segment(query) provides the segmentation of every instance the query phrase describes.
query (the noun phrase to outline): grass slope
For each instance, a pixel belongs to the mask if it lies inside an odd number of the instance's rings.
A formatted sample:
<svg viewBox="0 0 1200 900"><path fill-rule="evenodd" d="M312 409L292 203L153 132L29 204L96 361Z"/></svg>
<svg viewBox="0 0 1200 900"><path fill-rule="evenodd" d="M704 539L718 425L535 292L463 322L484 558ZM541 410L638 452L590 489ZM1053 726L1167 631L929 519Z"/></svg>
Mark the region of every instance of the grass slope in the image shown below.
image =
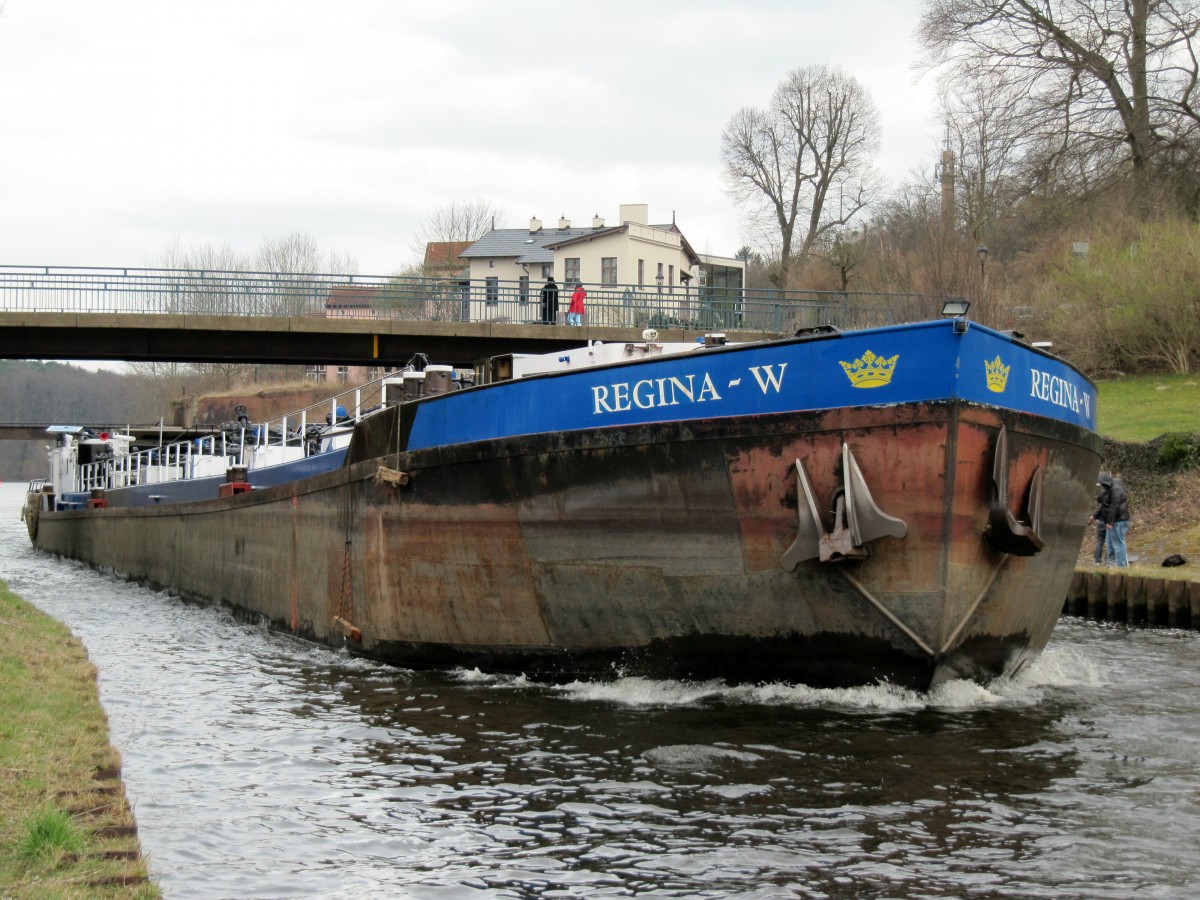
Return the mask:
<svg viewBox="0 0 1200 900"><path fill-rule="evenodd" d="M99 702L96 673L79 641L62 625L16 597L0 581L0 630L5 636L0 655L0 898L148 898L161 896L149 879L137 838L136 827L120 781L120 757L109 743L106 718Z"/></svg>
<svg viewBox="0 0 1200 900"><path fill-rule="evenodd" d="M1153 453L1113 453L1104 465L1121 473L1130 489L1132 523L1128 538L1129 553L1134 567L1146 566L1158 576L1165 574L1159 563L1167 556L1179 552L1189 563L1173 575L1195 579L1200 577L1200 470L1195 468L1165 469L1153 465ZM1099 382L1098 430L1108 441L1147 442L1169 433L1200 434L1200 375L1164 375L1135 377ZM1090 566L1092 558L1092 537L1086 528L1079 563Z"/></svg>
<svg viewBox="0 0 1200 900"><path fill-rule="evenodd" d="M1124 441L1147 441L1169 432L1200 432L1200 375L1163 375L1134 377L1098 383L1098 431L1106 437Z"/></svg>

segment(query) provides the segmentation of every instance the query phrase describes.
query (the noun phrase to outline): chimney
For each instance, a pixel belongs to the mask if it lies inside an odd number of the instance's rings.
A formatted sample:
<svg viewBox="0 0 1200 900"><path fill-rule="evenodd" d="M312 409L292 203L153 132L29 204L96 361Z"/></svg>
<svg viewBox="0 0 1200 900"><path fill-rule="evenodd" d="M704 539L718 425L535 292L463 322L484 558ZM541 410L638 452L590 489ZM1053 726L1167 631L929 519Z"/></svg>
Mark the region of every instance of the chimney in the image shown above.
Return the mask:
<svg viewBox="0 0 1200 900"><path fill-rule="evenodd" d="M947 148L942 152L941 177L941 212L943 227L949 229L953 227L956 215L955 180L955 155L953 151Z"/></svg>
<svg viewBox="0 0 1200 900"><path fill-rule="evenodd" d="M531 234L539 232L542 227L542 221L536 217L531 217L530 221L529 230Z"/></svg>
<svg viewBox="0 0 1200 900"><path fill-rule="evenodd" d="M569 220L565 218L565 215L560 215L558 226L559 230L565 230L570 228L571 224Z"/></svg>
<svg viewBox="0 0 1200 900"><path fill-rule="evenodd" d="M604 228L604 220L598 214L594 216L592 226L595 229Z"/></svg>

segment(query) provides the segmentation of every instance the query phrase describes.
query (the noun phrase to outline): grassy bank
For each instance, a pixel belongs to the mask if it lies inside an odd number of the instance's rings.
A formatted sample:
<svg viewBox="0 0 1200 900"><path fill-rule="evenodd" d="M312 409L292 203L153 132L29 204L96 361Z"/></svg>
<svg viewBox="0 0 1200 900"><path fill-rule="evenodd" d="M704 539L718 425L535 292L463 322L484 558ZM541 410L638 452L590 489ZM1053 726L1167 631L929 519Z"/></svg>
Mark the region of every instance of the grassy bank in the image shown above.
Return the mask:
<svg viewBox="0 0 1200 900"><path fill-rule="evenodd" d="M99 702L95 670L78 640L63 626L15 596L0 581L0 630L5 636L0 655L0 896L8 898L148 898L161 896L149 879L120 777L120 757L109 743L106 717Z"/></svg>
<svg viewBox="0 0 1200 900"><path fill-rule="evenodd" d="M1098 382L1098 431L1106 437L1125 442L1147 441L1167 433L1178 432L1191 433L1200 431L1200 375L1160 375L1132 377Z"/></svg>

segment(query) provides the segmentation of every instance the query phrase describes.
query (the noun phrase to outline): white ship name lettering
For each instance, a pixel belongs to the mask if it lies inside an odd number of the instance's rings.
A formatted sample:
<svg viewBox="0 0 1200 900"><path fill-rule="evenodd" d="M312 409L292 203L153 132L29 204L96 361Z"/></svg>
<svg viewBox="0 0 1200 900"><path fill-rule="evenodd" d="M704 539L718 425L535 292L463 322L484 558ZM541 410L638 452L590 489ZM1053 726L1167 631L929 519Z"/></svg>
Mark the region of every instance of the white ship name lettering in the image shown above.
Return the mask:
<svg viewBox="0 0 1200 900"><path fill-rule="evenodd" d="M644 409L678 405L682 403L697 403L723 399L716 390L709 374L705 373L697 387L695 374L690 374L682 378L673 376L665 378L647 379L631 383L626 382L593 386L594 414L622 412L635 408Z"/></svg>
<svg viewBox="0 0 1200 900"><path fill-rule="evenodd" d="M1031 373L1032 377L1031 396L1070 410L1075 413L1082 412L1090 417L1090 397L1086 391L1080 391L1077 385L1060 377L1052 375L1048 372L1034 369Z"/></svg>
<svg viewBox="0 0 1200 900"><path fill-rule="evenodd" d="M750 369L764 395L768 392L768 384L777 393L781 391L782 381L788 363L784 363L779 366L778 376L776 376L773 365L751 367Z"/></svg>

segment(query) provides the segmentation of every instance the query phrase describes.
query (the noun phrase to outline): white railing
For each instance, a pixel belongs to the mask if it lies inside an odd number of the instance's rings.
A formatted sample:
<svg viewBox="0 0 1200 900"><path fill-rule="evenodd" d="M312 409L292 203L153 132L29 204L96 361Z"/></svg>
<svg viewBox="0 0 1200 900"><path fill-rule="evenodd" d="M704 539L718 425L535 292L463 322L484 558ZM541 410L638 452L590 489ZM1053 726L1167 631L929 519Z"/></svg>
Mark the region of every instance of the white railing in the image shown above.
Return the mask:
<svg viewBox="0 0 1200 900"><path fill-rule="evenodd" d="M386 404L387 380L397 377L391 374L359 387L350 389L318 403L260 424L244 424L237 429L238 439L230 440L227 432L162 445L82 465L78 469L76 490L109 489L223 475L230 466L240 465L252 470L304 458L330 448L321 446L319 435L337 425L350 426ZM312 419L320 421L317 434L309 436L309 426Z"/></svg>
<svg viewBox="0 0 1200 900"><path fill-rule="evenodd" d="M109 489L148 484L155 484L213 475L223 475L230 464L234 462L232 449L223 434L163 445L86 464L79 467L78 490L85 491L97 488Z"/></svg>

